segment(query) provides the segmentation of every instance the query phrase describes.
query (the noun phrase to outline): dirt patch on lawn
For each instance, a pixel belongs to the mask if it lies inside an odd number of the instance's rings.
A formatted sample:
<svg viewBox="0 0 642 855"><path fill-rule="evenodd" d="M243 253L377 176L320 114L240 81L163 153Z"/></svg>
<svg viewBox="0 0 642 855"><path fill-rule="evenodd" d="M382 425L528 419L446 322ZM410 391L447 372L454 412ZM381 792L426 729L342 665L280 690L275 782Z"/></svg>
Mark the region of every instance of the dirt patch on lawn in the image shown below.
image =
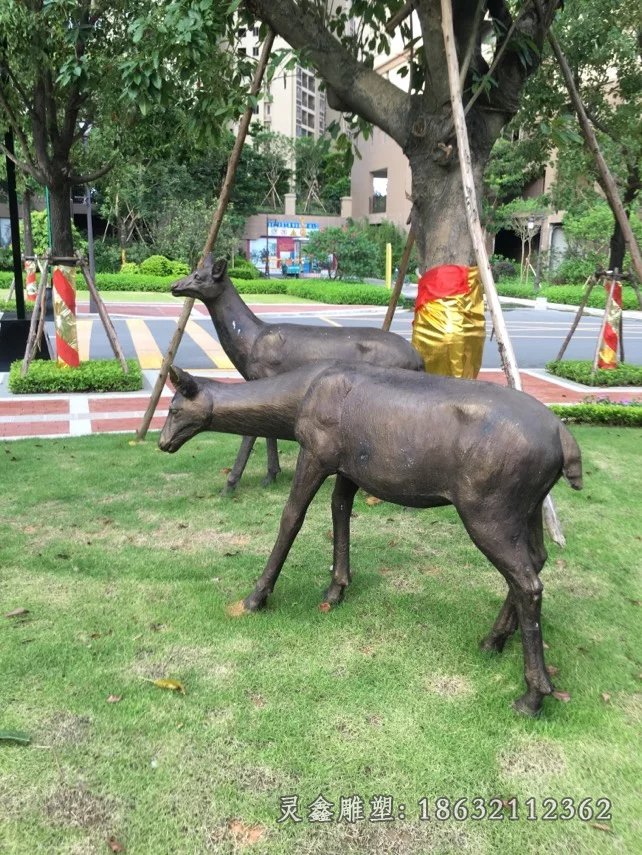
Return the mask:
<svg viewBox="0 0 642 855"><path fill-rule="evenodd" d="M184 646L176 645L162 651L152 651L143 648L137 655L131 670L135 676L147 679L155 680L168 677L180 680L182 673L194 670L203 676L216 679L218 681L227 681L233 677L236 670L233 664L220 661L217 651L210 647L204 646Z"/></svg>
<svg viewBox="0 0 642 855"><path fill-rule="evenodd" d="M473 690L472 686L467 678L461 675L433 674L425 678L424 682L424 686L428 692L439 695L445 698L461 698L472 694Z"/></svg>
<svg viewBox="0 0 642 855"><path fill-rule="evenodd" d="M115 803L110 799L91 792L82 782L74 786L60 785L45 802L45 811L50 821L54 823L70 827L89 828L101 826L105 827L112 822L115 811Z"/></svg>
<svg viewBox="0 0 642 855"><path fill-rule="evenodd" d="M535 784L545 782L550 778L564 774L567 768L567 762L563 749L554 743L543 739L528 739L507 749L503 749L498 756L498 762L502 775L508 779L518 779Z"/></svg>
<svg viewBox="0 0 642 855"><path fill-rule="evenodd" d="M86 716L78 716L66 711L58 711L46 719L36 730L35 742L56 748L61 748L80 744L86 740L90 732L92 725L91 719Z"/></svg>

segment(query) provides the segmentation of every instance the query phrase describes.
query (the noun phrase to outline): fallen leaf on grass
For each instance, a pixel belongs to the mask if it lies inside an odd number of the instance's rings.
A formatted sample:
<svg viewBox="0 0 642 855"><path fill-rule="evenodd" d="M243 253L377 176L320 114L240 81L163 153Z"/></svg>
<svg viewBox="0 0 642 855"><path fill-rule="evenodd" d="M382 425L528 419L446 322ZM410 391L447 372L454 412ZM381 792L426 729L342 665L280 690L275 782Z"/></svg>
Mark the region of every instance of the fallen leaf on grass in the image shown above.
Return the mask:
<svg viewBox="0 0 642 855"><path fill-rule="evenodd" d="M19 607L9 612L4 614L4 618L10 618L22 616L28 614L29 610L23 607Z"/></svg>
<svg viewBox="0 0 642 855"><path fill-rule="evenodd" d="M181 694L185 694L185 689L182 683L178 681L171 679L159 679L150 681L155 685L160 688L177 692Z"/></svg>
<svg viewBox="0 0 642 855"><path fill-rule="evenodd" d="M18 731L0 731L0 741L13 742L24 745L30 744L31 738L28 734Z"/></svg>
<svg viewBox="0 0 642 855"><path fill-rule="evenodd" d="M322 612L326 613L331 611L331 604L327 602L322 602L319 606L319 610Z"/></svg>
<svg viewBox="0 0 642 855"><path fill-rule="evenodd" d="M176 692L182 694L186 694L183 684L176 680L163 678L155 679L140 677L144 680L151 683L157 687Z"/></svg>
<svg viewBox="0 0 642 855"><path fill-rule="evenodd" d="M570 701L571 699L570 693L563 691L553 691L552 696L561 701L565 703Z"/></svg>
<svg viewBox="0 0 642 855"><path fill-rule="evenodd" d="M612 828L609 826L605 824L599 823L590 823L591 827L604 832L612 833Z"/></svg>
<svg viewBox="0 0 642 855"><path fill-rule="evenodd" d="M230 467L225 467L220 470L220 474L222 474L226 475L230 473L232 471Z"/></svg>
<svg viewBox="0 0 642 855"><path fill-rule="evenodd" d="M367 505L372 506L377 505L383 502L384 501L374 496L367 496L365 500L365 501Z"/></svg>
<svg viewBox="0 0 642 855"><path fill-rule="evenodd" d="M601 694L602 700L606 703L610 703L611 697L610 693L604 692L602 693Z"/></svg>
<svg viewBox="0 0 642 855"><path fill-rule="evenodd" d="M228 824L228 830L236 843L243 846L249 846L254 844L261 840L265 834L266 829L259 825L249 826L239 820L231 820Z"/></svg>
<svg viewBox="0 0 642 855"><path fill-rule="evenodd" d="M111 694L107 697L106 702L109 703L117 703L121 701L123 696L116 695L112 694Z"/></svg>
<svg viewBox="0 0 642 855"><path fill-rule="evenodd" d="M125 851L125 847L113 836L107 840L107 844L112 852L116 853L120 853Z"/></svg>
<svg viewBox="0 0 642 855"><path fill-rule="evenodd" d="M547 665L546 668L547 671L550 676L555 676L560 673L559 672L559 668L553 665Z"/></svg>

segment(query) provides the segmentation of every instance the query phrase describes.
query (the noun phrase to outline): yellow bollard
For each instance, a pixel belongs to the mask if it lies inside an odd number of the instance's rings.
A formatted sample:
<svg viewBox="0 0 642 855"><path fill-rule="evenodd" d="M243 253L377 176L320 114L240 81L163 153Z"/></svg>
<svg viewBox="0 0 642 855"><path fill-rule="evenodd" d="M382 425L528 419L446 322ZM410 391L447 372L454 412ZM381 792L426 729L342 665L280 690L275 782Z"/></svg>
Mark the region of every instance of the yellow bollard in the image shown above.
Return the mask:
<svg viewBox="0 0 642 855"><path fill-rule="evenodd" d="M392 247L389 241L386 245L386 261L385 276L386 286L389 290L392 286Z"/></svg>

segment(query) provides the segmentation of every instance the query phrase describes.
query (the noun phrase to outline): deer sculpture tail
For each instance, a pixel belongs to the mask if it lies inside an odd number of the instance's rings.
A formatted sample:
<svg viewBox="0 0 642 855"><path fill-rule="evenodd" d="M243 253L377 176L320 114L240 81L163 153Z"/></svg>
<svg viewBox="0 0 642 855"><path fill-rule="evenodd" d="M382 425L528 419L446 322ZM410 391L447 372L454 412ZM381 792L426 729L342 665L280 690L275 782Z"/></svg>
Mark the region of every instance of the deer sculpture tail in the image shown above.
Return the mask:
<svg viewBox="0 0 642 855"><path fill-rule="evenodd" d="M575 439L566 427L562 424L559 429L559 431L563 454L563 465L562 470L565 477L571 487L576 490L581 490L583 485L582 474L581 451Z"/></svg>

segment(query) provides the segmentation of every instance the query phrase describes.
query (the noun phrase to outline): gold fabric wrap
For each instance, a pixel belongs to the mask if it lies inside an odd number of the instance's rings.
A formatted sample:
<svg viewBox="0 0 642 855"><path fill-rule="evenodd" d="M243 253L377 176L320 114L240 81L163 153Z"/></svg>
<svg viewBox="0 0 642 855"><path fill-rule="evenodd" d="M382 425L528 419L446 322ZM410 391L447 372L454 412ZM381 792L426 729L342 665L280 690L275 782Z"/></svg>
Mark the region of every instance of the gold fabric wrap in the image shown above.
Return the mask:
<svg viewBox="0 0 642 855"><path fill-rule="evenodd" d="M469 267L468 272L468 293L431 300L415 310L411 343L423 358L425 372L460 378L475 379L481 367L485 337L485 320L482 287L477 267Z"/></svg>

